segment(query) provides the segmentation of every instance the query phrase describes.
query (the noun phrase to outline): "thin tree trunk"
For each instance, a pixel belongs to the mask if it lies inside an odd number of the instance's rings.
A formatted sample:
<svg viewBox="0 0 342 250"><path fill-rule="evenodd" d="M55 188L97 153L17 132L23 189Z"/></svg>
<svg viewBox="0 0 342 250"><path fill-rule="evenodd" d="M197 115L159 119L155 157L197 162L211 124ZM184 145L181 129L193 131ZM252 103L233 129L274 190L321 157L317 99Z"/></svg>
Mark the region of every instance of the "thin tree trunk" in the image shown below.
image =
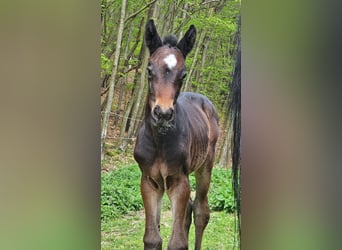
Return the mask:
<svg viewBox="0 0 342 250"><path fill-rule="evenodd" d="M134 105L136 101L138 93L138 84L137 84L141 70L140 68L136 68L134 76L133 85L134 86L126 108L124 109L126 110L123 116L123 119L120 130L120 144L121 144L120 148L124 149L127 144L126 143L122 138L126 138L127 127L129 127L131 120L132 109L134 108ZM140 53L138 57L140 63L142 59L144 52L144 41L141 46Z"/></svg>
<svg viewBox="0 0 342 250"><path fill-rule="evenodd" d="M210 39L210 35L208 36L206 36L204 40L204 46L202 56L201 66L201 70L199 76L198 82L202 83L202 84L204 83L203 70L204 69L207 58L208 47L209 45ZM210 31L209 32L210 34Z"/></svg>
<svg viewBox="0 0 342 250"><path fill-rule="evenodd" d="M131 134L130 135L131 138L135 136L133 135L136 135L136 133L143 118L144 112L144 108L140 108L138 111L138 112L135 123L134 122L134 127ZM145 103L146 97L145 92L143 95L144 97L142 101L144 103Z"/></svg>
<svg viewBox="0 0 342 250"><path fill-rule="evenodd" d="M114 64L113 68L112 75L110 82L108 97L105 111L102 125L101 138L101 160L105 159L104 158L104 146L107 134L108 123L112 105L114 93L115 81L116 76L119 62L120 51L121 47L122 37L124 26L124 21L126 6L126 0L122 0L121 14L119 28L117 39L115 55L114 60Z"/></svg>
<svg viewBox="0 0 342 250"><path fill-rule="evenodd" d="M138 110L144 108L144 104L143 100L144 100L143 96L145 85L146 80L145 79L145 68L147 67L148 61L148 55L145 55L142 63L141 66L142 69L140 77L140 83L138 89L137 99L135 103L133 108L131 124L130 124L128 132L128 136L131 136L134 128L134 125L137 120L138 115ZM145 49L145 53L147 54L148 53Z"/></svg>
<svg viewBox="0 0 342 250"><path fill-rule="evenodd" d="M140 22L139 29L138 34L137 32L135 43L130 50L130 52L129 52L127 57L126 57L124 62L124 66L127 67L130 59L133 55L141 39L142 30L145 18L146 17L143 17Z"/></svg>
<svg viewBox="0 0 342 250"><path fill-rule="evenodd" d="M201 58L201 64L199 69L197 70L196 71L196 78L195 82L197 83L196 87L195 92L199 92L201 88L201 87L206 85L203 79L203 69L204 71L207 56L208 46L210 39L210 37L206 35L203 40L203 50ZM210 32L211 31L207 32L210 33Z"/></svg>
<svg viewBox="0 0 342 250"><path fill-rule="evenodd" d="M137 98L135 103L133 107L129 129L127 133L128 137L131 138L133 130L134 130L134 126L137 121L138 113L139 109L143 109L143 93L145 85L145 68L147 67L148 61L148 57L146 49L144 49L146 55L144 56L142 64L142 69L143 69L139 78L140 82L137 93ZM123 149L125 149L127 145L128 141L129 140L124 140L122 146Z"/></svg>
<svg viewBox="0 0 342 250"><path fill-rule="evenodd" d="M197 45L195 51L195 53L192 64L189 71L183 90L185 91L189 91L191 86L190 83L191 77L194 71L195 66L197 62L197 59L200 48L201 47L203 38L205 34L206 33L204 27L201 31L200 36L198 40Z"/></svg>
<svg viewBox="0 0 342 250"><path fill-rule="evenodd" d="M126 110L123 116L123 117L120 130L120 139L120 143L122 143L122 139L121 138L125 138L125 136L127 124L129 121L130 117L129 117L133 106L135 97L136 95L136 91L133 91L133 94L132 94L129 102L128 103L127 107L124 109ZM136 73L134 79L134 85L136 82L136 78L138 73ZM138 71L137 69L136 71Z"/></svg>
<svg viewBox="0 0 342 250"><path fill-rule="evenodd" d="M116 107L116 110L114 115L114 119L113 123L115 127L120 119L121 118L117 115L120 114L121 108L122 98L123 94L123 90L124 86L125 76L118 78L119 91L119 95L118 100Z"/></svg>
<svg viewBox="0 0 342 250"><path fill-rule="evenodd" d="M217 56L218 53L214 53L214 54L209 63L211 64L209 65L215 65L215 63ZM210 83L213 71L214 70L210 70L207 78L207 83ZM214 46L215 46L214 50L212 51L217 51L218 46L219 42L220 41L216 42Z"/></svg>
<svg viewBox="0 0 342 250"><path fill-rule="evenodd" d="M182 18L184 24L187 16L187 11L189 6L188 3L185 3L184 6L184 11L182 13ZM182 26L180 26L181 30L179 36L179 38L182 38L183 36L183 31Z"/></svg>
<svg viewBox="0 0 342 250"><path fill-rule="evenodd" d="M172 5L170 6L172 7L171 10L171 14L169 22L170 24L168 31L171 33L175 32L174 31L174 25L176 13L176 4L177 6L176 2L172 1L171 2Z"/></svg>
<svg viewBox="0 0 342 250"><path fill-rule="evenodd" d="M107 30L106 21L106 14L107 4L107 0L103 0L102 3L104 11L101 14L101 23L102 37L106 37Z"/></svg>
<svg viewBox="0 0 342 250"><path fill-rule="evenodd" d="M148 52L146 49L145 42L142 43L142 44L140 56L141 60L141 69L140 74L138 77L139 85L135 87L134 94L134 102L132 99L132 109L130 112L130 120L128 129L127 133L127 137L130 138L133 136L134 126L135 128L135 123L140 121L137 119L139 112L139 110L144 108L144 102L143 93L145 85L145 80L146 70L145 70L147 66L149 57L148 56ZM152 17L156 17L158 13L159 15L159 10L156 5L154 2L151 6L147 15L147 19L151 18ZM120 147L123 151L127 148L128 140L122 140L122 142ZM126 130L127 126L124 129ZM122 128L121 131L123 131ZM126 124L127 125L127 121Z"/></svg>
<svg viewBox="0 0 342 250"><path fill-rule="evenodd" d="M164 20L162 23L162 27L160 32L161 36L164 36L169 34L173 32L174 18L175 15L176 3L173 1L169 2L164 2L164 9L168 9L166 10L168 11L160 13L162 16L165 12L165 16L160 19L160 20Z"/></svg>
<svg viewBox="0 0 342 250"><path fill-rule="evenodd" d="M218 164L221 167L226 167L228 166L229 156L229 152L230 148L229 147L230 141L231 135L230 137L231 132L229 131L227 131L222 145L222 149L220 153L219 154L220 156Z"/></svg>
<svg viewBox="0 0 342 250"><path fill-rule="evenodd" d="M125 78L128 76L124 75L119 79L119 95L118 100L116 106L116 114L119 114L121 109L121 105L123 93ZM131 22L129 30L125 48L123 57L125 63L128 62L127 56L128 58L128 52L131 35L133 26L133 22ZM114 117L114 125L115 127L119 119L119 117L120 116L116 115ZM122 71L124 71L127 66L128 65L124 64Z"/></svg>

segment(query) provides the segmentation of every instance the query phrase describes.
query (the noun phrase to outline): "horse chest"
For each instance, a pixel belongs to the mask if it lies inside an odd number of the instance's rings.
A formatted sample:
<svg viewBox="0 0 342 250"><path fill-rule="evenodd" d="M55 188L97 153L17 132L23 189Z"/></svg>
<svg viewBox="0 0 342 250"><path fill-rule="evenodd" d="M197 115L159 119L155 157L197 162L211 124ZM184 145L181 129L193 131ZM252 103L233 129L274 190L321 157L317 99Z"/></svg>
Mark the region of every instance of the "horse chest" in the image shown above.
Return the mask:
<svg viewBox="0 0 342 250"><path fill-rule="evenodd" d="M166 171L164 170L162 171L167 172L178 172L183 169L186 165L188 154L187 148L181 143L176 142L172 143L168 142L170 143L159 144L161 145L156 145L155 154L155 160L153 164L153 166L161 169L166 169Z"/></svg>
<svg viewBox="0 0 342 250"><path fill-rule="evenodd" d="M152 187L161 190L168 190L172 185L174 179L181 175L187 174L188 172L186 165L186 160L185 153L179 150L174 151L170 151L166 148L156 150L153 156L153 161L149 162L145 159L151 159L152 155L143 157L139 164L142 173L144 179L145 177Z"/></svg>
<svg viewBox="0 0 342 250"><path fill-rule="evenodd" d="M187 159L188 155L188 150L184 143L178 138L174 137L173 138L157 142L146 136L139 137L134 150L134 156L138 163L142 166L146 166L146 168L156 165L158 165L158 162L164 162L170 168L174 168L178 166L184 165Z"/></svg>

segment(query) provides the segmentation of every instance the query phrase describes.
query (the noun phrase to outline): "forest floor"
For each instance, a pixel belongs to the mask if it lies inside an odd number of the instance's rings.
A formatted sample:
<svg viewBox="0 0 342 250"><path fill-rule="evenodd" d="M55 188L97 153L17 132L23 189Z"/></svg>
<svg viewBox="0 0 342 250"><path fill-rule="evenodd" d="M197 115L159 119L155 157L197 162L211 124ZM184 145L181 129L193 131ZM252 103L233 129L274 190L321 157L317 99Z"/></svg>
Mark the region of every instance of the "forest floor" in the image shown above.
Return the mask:
<svg viewBox="0 0 342 250"><path fill-rule="evenodd" d="M127 144L127 146L124 151L116 145L119 139L120 133L120 128L113 125L114 123L115 116L111 115L109 119L109 126L106 143L105 144L106 152L106 156L104 160L101 165L101 171L106 172L112 171L121 166L129 165L135 163L134 157L133 156L133 152L134 140Z"/></svg>

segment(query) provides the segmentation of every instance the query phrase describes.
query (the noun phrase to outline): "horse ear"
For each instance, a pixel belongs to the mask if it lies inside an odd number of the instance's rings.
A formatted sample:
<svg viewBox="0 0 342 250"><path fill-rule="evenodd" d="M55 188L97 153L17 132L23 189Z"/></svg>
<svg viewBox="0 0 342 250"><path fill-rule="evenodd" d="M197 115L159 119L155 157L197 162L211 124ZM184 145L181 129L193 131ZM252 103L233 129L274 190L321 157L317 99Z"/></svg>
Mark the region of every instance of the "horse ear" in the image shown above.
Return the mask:
<svg viewBox="0 0 342 250"><path fill-rule="evenodd" d="M194 25L191 25L187 32L186 32L184 36L177 45L177 46L180 50L185 58L187 54L191 51L195 43L196 37L196 29Z"/></svg>
<svg viewBox="0 0 342 250"><path fill-rule="evenodd" d="M158 34L153 20L149 20L146 25L145 32L145 39L147 47L149 48L150 54L154 54L152 53L158 48L162 46L162 42Z"/></svg>

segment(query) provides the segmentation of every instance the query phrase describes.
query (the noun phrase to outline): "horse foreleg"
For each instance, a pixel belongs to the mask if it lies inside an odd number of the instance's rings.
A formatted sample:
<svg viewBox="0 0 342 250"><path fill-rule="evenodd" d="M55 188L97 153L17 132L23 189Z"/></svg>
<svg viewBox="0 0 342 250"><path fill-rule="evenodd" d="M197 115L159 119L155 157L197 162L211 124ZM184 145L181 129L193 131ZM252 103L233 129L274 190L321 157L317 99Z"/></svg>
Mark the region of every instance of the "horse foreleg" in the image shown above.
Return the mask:
<svg viewBox="0 0 342 250"><path fill-rule="evenodd" d="M143 240L144 242L144 250L162 250L162 239L159 232L160 214L161 200L163 193L162 191L152 185L156 184L150 178L146 176L142 176L141 183L141 192L145 210L145 232Z"/></svg>
<svg viewBox="0 0 342 250"><path fill-rule="evenodd" d="M194 214L195 234L195 250L200 250L202 241L203 233L209 221L210 216L210 212L207 195L209 187L211 176L211 167L205 168L201 171L195 174L196 182L196 196L193 205Z"/></svg>
<svg viewBox="0 0 342 250"><path fill-rule="evenodd" d="M167 177L169 185L168 188L168 194L171 201L173 222L172 231L171 237L168 246L168 250L188 250L188 242L186 229L186 217L187 213L191 215L191 210L187 210L190 196L190 188L189 184L188 177L184 175L174 177ZM191 207L188 208L191 209Z"/></svg>

